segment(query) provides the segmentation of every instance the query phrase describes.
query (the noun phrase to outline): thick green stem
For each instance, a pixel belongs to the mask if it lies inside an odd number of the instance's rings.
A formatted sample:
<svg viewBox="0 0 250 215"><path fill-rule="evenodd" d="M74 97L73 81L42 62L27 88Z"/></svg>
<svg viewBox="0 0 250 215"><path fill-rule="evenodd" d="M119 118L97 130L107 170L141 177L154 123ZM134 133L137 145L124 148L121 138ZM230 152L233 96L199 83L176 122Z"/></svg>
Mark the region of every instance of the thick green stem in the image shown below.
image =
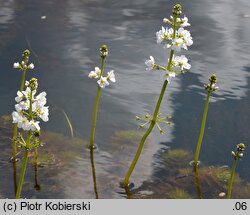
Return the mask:
<svg viewBox="0 0 250 215"><path fill-rule="evenodd" d="M125 187L128 186L129 182L129 179L134 169L139 158L141 153L144 146L144 144L147 138L151 132L153 128L156 123L156 121L160 106L166 89L168 82L169 81L165 80L161 90L160 96L159 96L157 104L154 111L153 119L152 119L149 127L145 133L142 138L135 156L128 170L124 180L123 183L123 184Z"/></svg>
<svg viewBox="0 0 250 215"><path fill-rule="evenodd" d="M230 199L231 198L231 194L233 182L235 172L237 160L235 158L234 161L232 168L229 182L228 187L228 191L227 198Z"/></svg>
<svg viewBox="0 0 250 215"><path fill-rule="evenodd" d="M34 188L37 190L40 190L40 185L38 183L38 149L39 148L35 147L34 152L34 164L35 178L34 176L35 180L35 184Z"/></svg>
<svg viewBox="0 0 250 215"><path fill-rule="evenodd" d="M194 174L196 183L197 193L199 199L202 199L202 196L200 182L198 172L198 167L196 164L194 167Z"/></svg>
<svg viewBox="0 0 250 215"><path fill-rule="evenodd" d="M24 177L27 165L28 157L28 152L30 148L30 143L32 134L30 130L29 130L27 134L26 144L25 149L25 154L23 158L22 166L19 179L18 186L16 194L16 199L19 199L21 194L22 187L24 179ZM30 104L29 107L29 120L31 120L33 119L32 112L32 89L31 89L29 97Z"/></svg>
<svg viewBox="0 0 250 215"><path fill-rule="evenodd" d="M34 165L38 165L38 149L36 146L34 149Z"/></svg>
<svg viewBox="0 0 250 215"><path fill-rule="evenodd" d="M16 195L16 199L20 199L21 192L24 179L24 177L27 165L28 157L28 149L25 149L25 153L23 158L21 171L20 174L18 185ZM28 136L28 139L30 139L30 133Z"/></svg>
<svg viewBox="0 0 250 215"><path fill-rule="evenodd" d="M96 174L95 170L94 157L94 149L92 148L90 148L90 154L91 162L92 174L94 189L96 199L100 199L99 198L97 187Z"/></svg>
<svg viewBox="0 0 250 215"><path fill-rule="evenodd" d="M146 140L149 135L154 127L157 121L157 117L160 107L168 82L169 81L165 80L162 87L161 92L159 96L158 101L155 108L154 112L153 117L149 126L142 138L138 148L135 156L128 170L124 180L123 183L124 188L125 186L125 190L128 187L129 183L129 179L134 169L142 151ZM174 51L175 50L171 49L167 69L169 71L171 71L171 63L174 55ZM173 38L174 39L176 35L176 24L177 18L178 17L174 16L173 27L174 27Z"/></svg>
<svg viewBox="0 0 250 215"><path fill-rule="evenodd" d="M18 127L16 122L13 126L13 131L12 148L12 154L13 170L13 174L14 190L16 195L17 189L17 173L16 168L17 170L16 163L17 146L17 142L16 138L17 140ZM27 69L23 70L22 75L20 89L20 91L23 91L24 87L26 71L26 70Z"/></svg>
<svg viewBox="0 0 250 215"><path fill-rule="evenodd" d="M196 148L196 150L194 162L194 166L198 165L199 154L200 152L201 147L204 134L206 122L207 115L209 103L209 99L211 94L211 91L208 91L208 92L205 105L203 115L200 131L200 133L198 141Z"/></svg>
<svg viewBox="0 0 250 215"><path fill-rule="evenodd" d="M20 90L21 91L25 90L24 89L25 79L26 73L26 69L24 69L22 75L21 83Z"/></svg>
<svg viewBox="0 0 250 215"><path fill-rule="evenodd" d="M99 100L101 91L101 87L99 85L98 88L96 95L94 109L92 124L91 134L90 141L90 148L94 148L94 141L96 125L97 120L97 116L99 104ZM101 75L99 76L102 76L104 70L105 62L105 58L102 58Z"/></svg>

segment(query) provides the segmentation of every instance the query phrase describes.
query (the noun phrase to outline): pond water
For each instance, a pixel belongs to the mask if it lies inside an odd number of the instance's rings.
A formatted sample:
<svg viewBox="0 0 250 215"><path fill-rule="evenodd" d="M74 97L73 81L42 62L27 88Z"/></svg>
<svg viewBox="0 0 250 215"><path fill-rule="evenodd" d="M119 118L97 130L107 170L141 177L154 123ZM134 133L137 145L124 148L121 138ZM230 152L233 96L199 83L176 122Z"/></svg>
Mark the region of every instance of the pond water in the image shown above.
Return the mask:
<svg viewBox="0 0 250 215"><path fill-rule="evenodd" d="M101 94L96 133L96 143L98 147L95 153L95 163L97 190L100 198L126 198L124 191L119 187L119 183L123 178L137 148L143 129L138 130L135 115L152 114L157 99L163 82L163 75L146 71L144 62L151 54L161 64L165 64L169 53L156 43L155 33L163 25L162 18L169 16L175 2L167 0L126 0L122 1L104 0L46 0L42 1L22 0L0 0L0 116L9 115L14 108L14 98L20 83L21 73L12 68L13 63L20 60L22 51L28 48L31 52L31 60L35 65L35 70L28 72L27 79L36 76L39 81L39 89L47 91L50 110L50 121L43 125L45 146L41 150L41 160L45 163L38 168L40 190L34 189L34 168L30 163L25 179L22 196L28 198L95 198L91 168L90 156L87 146L89 141L94 102L97 86L94 80L88 79L88 73L101 63L98 50L102 44L107 44L109 51L106 70L115 69L117 83L102 90ZM173 198L167 192L172 185L179 186L175 179L179 173L170 170L174 168L188 169L192 156L188 153L194 153L199 133L199 129L206 95L203 87L212 73L217 73L220 90L213 94L209 108L207 124L200 159L204 167L215 168L232 165L231 152L240 141L246 144L246 152L242 161L238 162L237 171L243 180L250 181L250 155L249 150L250 122L250 94L249 90L250 82L249 40L250 30L250 0L216 0L206 1L194 0L192 1L179 1L183 7L183 11L189 18L191 25L190 29L194 42L188 51L183 52L190 60L192 67L190 71L174 79L168 87L161 108L160 113L172 115L174 128L164 127L166 131L162 136L155 128L146 144L140 160L131 178L135 185L132 195L136 197ZM0 198L14 198L12 171L12 164L8 162L11 151L11 125L0 126L2 132L0 156L0 171L3 178L0 182ZM173 159L169 162L168 149L184 149L188 151L183 160ZM74 128L76 138L71 139L69 129L62 110L67 113ZM217 198L214 190L210 189L207 198ZM193 194L185 197L196 198L191 189L185 191ZM218 187L218 191L224 189L223 184ZM179 193L186 188L180 186ZM245 196L250 197L250 192L246 192Z"/></svg>

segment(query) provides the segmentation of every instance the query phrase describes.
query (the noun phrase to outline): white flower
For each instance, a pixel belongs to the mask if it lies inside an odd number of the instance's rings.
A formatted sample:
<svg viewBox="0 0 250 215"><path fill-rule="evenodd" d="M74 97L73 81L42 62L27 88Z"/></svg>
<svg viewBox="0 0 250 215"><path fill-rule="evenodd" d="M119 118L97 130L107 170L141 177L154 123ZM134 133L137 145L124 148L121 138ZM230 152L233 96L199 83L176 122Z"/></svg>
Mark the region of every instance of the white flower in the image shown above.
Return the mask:
<svg viewBox="0 0 250 215"><path fill-rule="evenodd" d="M37 131L39 131L40 130L39 121L37 121L31 120L30 122L29 120L29 125L28 130Z"/></svg>
<svg viewBox="0 0 250 215"><path fill-rule="evenodd" d="M180 55L182 56L177 56L174 58L181 70L182 72L184 69L188 69L188 71L191 67L192 66L188 63L188 59L184 56L186 55Z"/></svg>
<svg viewBox="0 0 250 215"><path fill-rule="evenodd" d="M20 66L19 62L15 62L13 66L15 68L20 68Z"/></svg>
<svg viewBox="0 0 250 215"><path fill-rule="evenodd" d="M35 111L40 118L45 122L47 122L49 120L48 115L49 117L49 112L48 108L50 108L48 106L44 106L44 107L39 108L35 110Z"/></svg>
<svg viewBox="0 0 250 215"><path fill-rule="evenodd" d="M29 130L29 122L27 118L21 115L21 113L15 111L12 113L13 123L17 123L18 128L21 128L25 130Z"/></svg>
<svg viewBox="0 0 250 215"><path fill-rule="evenodd" d="M110 80L112 82L116 82L114 71L115 70L111 70L111 71L107 73L107 80Z"/></svg>
<svg viewBox="0 0 250 215"><path fill-rule="evenodd" d="M173 30L171 27L170 29L162 27L162 29L160 31L156 32L157 42L159 44L163 42L164 41L170 40L172 36L173 32Z"/></svg>
<svg viewBox="0 0 250 215"><path fill-rule="evenodd" d="M22 101L15 105L15 107L16 111L21 112L23 110L28 110L30 105L30 104L29 100L24 100L26 101Z"/></svg>
<svg viewBox="0 0 250 215"><path fill-rule="evenodd" d="M43 92L41 93L34 98L34 104L33 102L34 109L43 107L46 103L47 102L46 95L47 95L46 92Z"/></svg>
<svg viewBox="0 0 250 215"><path fill-rule="evenodd" d="M154 68L155 62L154 57L152 56L150 56L150 59L146 60L145 63L147 67L146 70L152 70Z"/></svg>
<svg viewBox="0 0 250 215"><path fill-rule="evenodd" d="M34 64L32 63L27 67L30 69L34 69Z"/></svg>
<svg viewBox="0 0 250 215"><path fill-rule="evenodd" d="M99 67L95 67L95 71L91 71L88 76L90 78L96 78L94 79L100 78L101 72L100 68Z"/></svg>
<svg viewBox="0 0 250 215"><path fill-rule="evenodd" d="M175 72L170 72L166 74L168 83L170 83L172 78L174 78L176 76Z"/></svg>
<svg viewBox="0 0 250 215"><path fill-rule="evenodd" d="M183 27L187 27L191 25L188 23L188 19L185 15L184 18L180 18L182 19L178 22L180 22L180 26Z"/></svg>
<svg viewBox="0 0 250 215"><path fill-rule="evenodd" d="M22 117L19 112L13 111L12 114L13 123L18 123L21 119Z"/></svg>
<svg viewBox="0 0 250 215"><path fill-rule="evenodd" d="M183 39L179 38L175 38L172 43L172 47L172 49L176 51L180 51L183 46ZM171 46L171 45L168 45L167 48L170 48Z"/></svg>
<svg viewBox="0 0 250 215"><path fill-rule="evenodd" d="M17 92L17 96L15 99L17 103L15 106L16 111L12 112L13 123L17 123L18 128L22 128L23 130L30 131L28 130L35 131L40 130L39 121L36 121L37 117L39 120L39 118L46 122L50 119L48 117L49 113L48 107L45 107L46 101L46 92L43 92L36 96L35 97L36 91L37 90L32 90L32 95L30 87L28 87L30 83L26 81L25 85L27 86L25 90L26 91L19 91ZM31 108L31 113L30 111Z"/></svg>
<svg viewBox="0 0 250 215"><path fill-rule="evenodd" d="M211 89L214 91L218 90L219 89L218 85L217 87L215 83L211 85Z"/></svg>
<svg viewBox="0 0 250 215"><path fill-rule="evenodd" d="M190 32L186 30L183 29L185 28L179 28L177 32L177 37L182 39L183 40L182 47L182 48L187 49L187 46L191 46L193 43L193 42Z"/></svg>
<svg viewBox="0 0 250 215"><path fill-rule="evenodd" d="M238 156L240 158L244 157L243 156L243 153L239 153Z"/></svg>
<svg viewBox="0 0 250 215"><path fill-rule="evenodd" d="M15 101L18 102L20 102L24 97L23 93L20 91L17 92L17 97L15 97Z"/></svg>
<svg viewBox="0 0 250 215"><path fill-rule="evenodd" d="M107 81L107 77L105 77L101 76L99 80L97 82L101 88L104 88L109 85L109 82Z"/></svg>

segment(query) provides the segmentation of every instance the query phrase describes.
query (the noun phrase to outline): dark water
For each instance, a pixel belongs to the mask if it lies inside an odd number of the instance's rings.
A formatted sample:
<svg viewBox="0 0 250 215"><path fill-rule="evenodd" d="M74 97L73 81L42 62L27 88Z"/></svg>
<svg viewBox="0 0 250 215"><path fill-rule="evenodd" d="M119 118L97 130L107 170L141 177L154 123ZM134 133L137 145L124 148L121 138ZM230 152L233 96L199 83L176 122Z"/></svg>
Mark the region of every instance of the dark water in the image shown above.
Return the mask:
<svg viewBox="0 0 250 215"><path fill-rule="evenodd" d="M139 141L138 136L127 131L136 130L135 116L152 113L164 78L155 72L146 72L144 62L152 54L160 64L165 64L168 55L162 47L156 44L155 32L161 28L163 17L169 16L173 5L173 1L126 0L122 1L86 0L51 1L11 0L6 1L0 0L0 115L9 115L14 107L14 98L20 82L20 73L12 68L13 62L19 61L23 50L29 48L32 54L30 59L35 65L35 71L30 71L27 78L34 76L39 79L39 88L47 92L50 109L50 121L42 126L45 130L69 136L69 129L60 108L68 114L78 138L76 142L66 138L49 136L47 145L42 149L55 157L50 165L39 169L41 189L38 193L33 188L33 167L27 172L23 195L28 198L94 198L89 152L86 148L90 133L94 97L98 86L86 76L96 66L100 66L99 47L103 44L107 44L110 51L105 68L115 70L117 83L103 90L101 95L96 134L96 143L98 147L95 158L98 189L100 198L123 198L124 195L118 185L132 159ZM250 126L249 107L250 57L249 44L250 4L249 0L229 1L223 0L222 1L181 1L184 13L188 16L192 25L190 29L194 42L189 51L183 53L190 59L192 67L188 73L173 80L166 93L160 113L172 115L175 128L166 128L166 132L163 136L155 129L145 147L140 162L136 168L132 178L137 188L151 193L161 189L158 180L168 177L168 169L176 165L166 167L164 154L169 146L173 149L183 148L194 152L198 136L205 97L203 87L211 73L217 73L220 90L213 95L209 109L206 131L200 157L203 164L211 166L232 165L230 153L238 143L243 142L247 145L244 159L238 164L237 171L243 179L250 181L249 146ZM13 197L12 174L11 164L7 162L11 141L7 138L2 141L1 175L7 176L0 183L0 196L9 198ZM165 196L159 192L158 199ZM46 15L46 19L40 18ZM72 149L72 155L68 154Z"/></svg>

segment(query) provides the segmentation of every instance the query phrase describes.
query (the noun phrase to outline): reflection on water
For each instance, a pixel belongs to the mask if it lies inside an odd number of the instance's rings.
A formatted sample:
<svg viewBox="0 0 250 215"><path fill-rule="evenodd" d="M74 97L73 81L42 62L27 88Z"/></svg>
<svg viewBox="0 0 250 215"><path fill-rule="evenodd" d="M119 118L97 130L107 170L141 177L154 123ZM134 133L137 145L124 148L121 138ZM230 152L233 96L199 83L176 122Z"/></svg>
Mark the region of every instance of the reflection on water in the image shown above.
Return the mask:
<svg viewBox="0 0 250 215"><path fill-rule="evenodd" d="M100 0L57 0L51 1L12 0L8 1L0 1L0 31L0 59L0 115L10 114L14 106L14 98L21 75L11 68L24 49L30 48L32 52L31 61L35 62L35 73L29 73L27 79L34 75L39 79L40 87L47 92L51 109L62 108L70 118L77 135L80 139L89 139L92 111L97 86L86 76L100 61L97 50L104 43L108 45L110 52L108 59L107 69L114 69L117 75L117 84L103 90L100 100L100 110L98 118L96 137L98 148L95 158L96 177L100 198L118 198L125 197L118 185L123 177L137 147L139 137L129 132L118 132L126 130L136 130L135 115L152 113L163 79L161 73L145 71L144 61L152 54L161 64L166 64L168 53L156 44L155 34L160 28L162 18L170 14L173 2L165 0L108 1ZM249 58L250 52L248 48L250 29L246 27L250 22L248 17L250 4L249 0L229 1L182 1L184 10L192 25L190 29L194 40L194 45L186 54L191 59L192 71L175 79L168 88L160 113L172 115L175 128L167 130L164 136L155 131L146 145L140 161L131 178L135 183L136 188L150 182L157 168L165 167L160 153L170 146L174 148L182 147L193 151L197 140L205 96L203 87L211 73L216 72L219 79L218 84L220 88L209 108L207 127L201 153L201 163L212 165L231 165L230 152L238 142L249 143L250 130L249 125ZM94 198L89 154L83 142L73 147L66 146L70 139L57 137L53 144L48 143L50 152L44 159L49 161L44 168L39 168L38 180L35 184L39 184L42 190L35 192L30 184L34 184L34 168L29 168L25 190L25 195L35 198L47 197L46 192L50 193L49 197L62 198ZM11 197L13 192L6 184L10 184L12 172L8 162L4 160L9 152L8 139L1 139L5 144L1 153L1 169L6 171L5 180L1 181L1 196ZM68 126L62 114L57 111L52 111L49 124L44 125L46 130L68 134ZM237 168L241 177L250 180L249 156L247 152L244 158ZM174 194L187 196L183 187L178 190L173 190ZM146 196L156 189L142 189L141 192ZM65 143L63 152L58 151L61 142ZM169 176L166 170L160 177ZM156 179L153 187L158 184ZM46 15L46 19L40 18ZM160 191L161 187L156 188Z"/></svg>

